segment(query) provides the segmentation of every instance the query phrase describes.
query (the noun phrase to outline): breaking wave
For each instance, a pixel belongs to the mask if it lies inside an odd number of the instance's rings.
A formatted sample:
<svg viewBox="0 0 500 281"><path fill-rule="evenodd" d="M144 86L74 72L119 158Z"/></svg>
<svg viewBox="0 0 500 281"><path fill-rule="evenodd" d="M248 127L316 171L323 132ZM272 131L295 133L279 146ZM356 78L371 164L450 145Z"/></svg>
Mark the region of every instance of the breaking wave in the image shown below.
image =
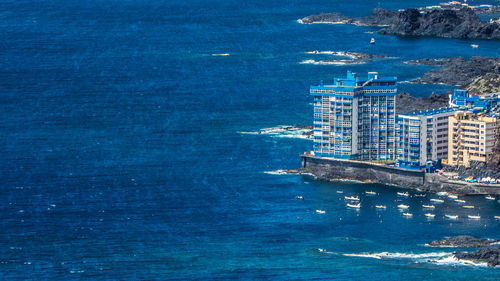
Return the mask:
<svg viewBox="0 0 500 281"><path fill-rule="evenodd" d="M367 62L366 61L346 60L322 60L316 61L318 60L307 59L309 60L304 60L298 63L300 64L304 64L323 65L341 65L360 64L364 64Z"/></svg>
<svg viewBox="0 0 500 281"><path fill-rule="evenodd" d="M286 138L290 138L307 139L312 140L312 135L310 135L311 129L308 129L300 127L284 125L273 127L260 129L259 131L247 132L239 132L240 134L263 135L268 135L274 137Z"/></svg>
<svg viewBox="0 0 500 281"><path fill-rule="evenodd" d="M448 265L455 266L459 265L470 266L475 266L486 267L487 263L483 262L459 259L454 256L452 252L437 252L414 254L415 253L383 252L378 253L360 253L344 254L344 256L354 257L371 258L381 260L385 259L402 260L410 260L416 263L430 263L440 265Z"/></svg>

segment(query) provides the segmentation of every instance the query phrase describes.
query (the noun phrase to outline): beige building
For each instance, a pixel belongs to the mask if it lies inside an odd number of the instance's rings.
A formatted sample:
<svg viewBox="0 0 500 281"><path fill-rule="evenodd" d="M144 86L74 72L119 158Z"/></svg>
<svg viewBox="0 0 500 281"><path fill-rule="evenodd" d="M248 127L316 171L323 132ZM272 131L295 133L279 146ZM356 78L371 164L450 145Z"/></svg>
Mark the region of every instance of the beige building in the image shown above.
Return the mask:
<svg viewBox="0 0 500 281"><path fill-rule="evenodd" d="M497 126L497 120L495 117L475 116L471 111L461 111L456 113L448 119L449 124L448 127L448 165L462 165L467 167L470 166L470 161L478 161L485 162L492 153L495 142L495 138Z"/></svg>

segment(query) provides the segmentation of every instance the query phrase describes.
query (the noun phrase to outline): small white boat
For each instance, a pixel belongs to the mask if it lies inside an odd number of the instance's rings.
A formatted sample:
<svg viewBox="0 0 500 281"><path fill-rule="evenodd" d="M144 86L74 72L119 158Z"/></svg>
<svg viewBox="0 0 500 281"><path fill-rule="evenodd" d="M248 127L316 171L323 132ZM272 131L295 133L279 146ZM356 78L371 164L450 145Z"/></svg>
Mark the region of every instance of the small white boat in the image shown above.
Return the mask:
<svg viewBox="0 0 500 281"><path fill-rule="evenodd" d="M398 196L409 197L409 193L407 192L397 192L397 194Z"/></svg>
<svg viewBox="0 0 500 281"><path fill-rule="evenodd" d="M409 207L410 206L403 204L398 205L398 208L401 209L408 209Z"/></svg>
<svg viewBox="0 0 500 281"><path fill-rule="evenodd" d="M404 214L403 212L403 216L407 217L411 217L414 216L410 213L405 212Z"/></svg>
<svg viewBox="0 0 500 281"><path fill-rule="evenodd" d="M341 190L337 190L336 193L341 194L344 192Z"/></svg>
<svg viewBox="0 0 500 281"><path fill-rule="evenodd" d="M352 204L348 203L347 204L346 203L347 207L359 209L361 207L360 203L356 204Z"/></svg>
<svg viewBox="0 0 500 281"><path fill-rule="evenodd" d="M448 198L453 199L458 199L458 197L459 196L450 194L449 193Z"/></svg>
<svg viewBox="0 0 500 281"><path fill-rule="evenodd" d="M423 208L430 209L435 209L435 206L433 205L422 205Z"/></svg>
<svg viewBox="0 0 500 281"><path fill-rule="evenodd" d="M425 194L416 194L413 196L418 197L424 197L427 195Z"/></svg>
<svg viewBox="0 0 500 281"><path fill-rule="evenodd" d="M499 220L500 220L500 216L494 216L494 219Z"/></svg>
<svg viewBox="0 0 500 281"><path fill-rule="evenodd" d="M321 252L326 252L326 250L321 248L318 248L318 251Z"/></svg>
<svg viewBox="0 0 500 281"><path fill-rule="evenodd" d="M360 200L359 197L355 196L345 196L344 198L347 200L358 201Z"/></svg>
<svg viewBox="0 0 500 281"><path fill-rule="evenodd" d="M386 209L386 206L384 205L376 205L376 209Z"/></svg>
<svg viewBox="0 0 500 281"><path fill-rule="evenodd" d="M458 219L458 215L445 215L446 218L454 220Z"/></svg>
<svg viewBox="0 0 500 281"><path fill-rule="evenodd" d="M482 218L478 215L468 215L468 218L471 219L479 219Z"/></svg>
<svg viewBox="0 0 500 281"><path fill-rule="evenodd" d="M453 201L457 202L455 203L459 203L462 204L467 202L465 200L457 199Z"/></svg>
<svg viewBox="0 0 500 281"><path fill-rule="evenodd" d="M484 197L486 198L484 199L491 200L495 200L495 197L489 195Z"/></svg>
<svg viewBox="0 0 500 281"><path fill-rule="evenodd" d="M375 43L375 39L373 38L371 38L370 43L370 44L374 44Z"/></svg>
<svg viewBox="0 0 500 281"><path fill-rule="evenodd" d="M303 200L304 198L304 197L299 195L299 196L294 197L297 199Z"/></svg>
<svg viewBox="0 0 500 281"><path fill-rule="evenodd" d="M441 199L433 199L435 198L429 200L434 203L442 203L445 201Z"/></svg>
<svg viewBox="0 0 500 281"><path fill-rule="evenodd" d="M446 196L449 194L446 192L438 192L437 195L440 196Z"/></svg>
<svg viewBox="0 0 500 281"><path fill-rule="evenodd" d="M368 195L377 195L377 193L373 191L366 191L365 194Z"/></svg>
<svg viewBox="0 0 500 281"><path fill-rule="evenodd" d="M427 213L424 215L428 218L434 218L435 216L436 215L431 213Z"/></svg>
<svg viewBox="0 0 500 281"><path fill-rule="evenodd" d="M465 205L461 207L464 207L462 208L470 209L474 209L474 206L470 205Z"/></svg>
<svg viewBox="0 0 500 281"><path fill-rule="evenodd" d="M474 44L469 45L473 48L478 48L479 46L480 45Z"/></svg>
<svg viewBox="0 0 500 281"><path fill-rule="evenodd" d="M323 210L320 210L318 209L317 208L316 213L320 214L324 214L327 213Z"/></svg>

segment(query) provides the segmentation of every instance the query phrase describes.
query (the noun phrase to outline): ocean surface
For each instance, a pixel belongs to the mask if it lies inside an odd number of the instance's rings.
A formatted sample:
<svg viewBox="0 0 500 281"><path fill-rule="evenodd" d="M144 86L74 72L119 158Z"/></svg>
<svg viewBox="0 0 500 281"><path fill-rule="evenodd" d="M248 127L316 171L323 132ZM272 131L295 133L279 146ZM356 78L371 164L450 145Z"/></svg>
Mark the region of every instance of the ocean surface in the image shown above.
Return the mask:
<svg viewBox="0 0 500 281"><path fill-rule="evenodd" d="M182 1L108 0L71 1L65 0L3 0L0 11L0 271L0 280L184 280L261 279L284 280L499 280L500 270L453 260L451 254L455 249L426 247L424 243L447 236L464 234L500 239L500 222L492 217L500 214L500 204L475 195L462 198L475 209L466 209L449 198L436 205L434 220L426 220L422 206L438 195L398 197L396 187L345 182L319 182L308 176L284 175L274 171L301 167L299 153L311 150L313 142L276 132L257 134L262 128L312 124L312 99L308 94L309 85L343 76L348 69L365 75L368 70L399 77L399 89L420 97L453 89L453 85L427 85L407 83L432 68L405 64L405 60L429 57L475 56L500 56L500 42L426 38L402 38L366 33L377 29L337 24L299 24L297 20L313 13L336 11L355 16L367 15L375 7L394 9L432 5L440 1L295 0L257 1L188 0ZM328 54L307 54L312 50L365 52L390 56L362 64L341 63L329 65L306 62L338 59ZM358 211L346 208L345 196L360 195L362 208ZM414 217L406 219L396 207L406 203ZM460 215L458 220L446 220L445 214ZM466 219L469 214L482 216L479 220ZM379 203L388 206L383 212L375 208ZM479 2L500 5L500 0ZM378 193L367 197L368 190ZM377 44L368 44L372 36Z"/></svg>

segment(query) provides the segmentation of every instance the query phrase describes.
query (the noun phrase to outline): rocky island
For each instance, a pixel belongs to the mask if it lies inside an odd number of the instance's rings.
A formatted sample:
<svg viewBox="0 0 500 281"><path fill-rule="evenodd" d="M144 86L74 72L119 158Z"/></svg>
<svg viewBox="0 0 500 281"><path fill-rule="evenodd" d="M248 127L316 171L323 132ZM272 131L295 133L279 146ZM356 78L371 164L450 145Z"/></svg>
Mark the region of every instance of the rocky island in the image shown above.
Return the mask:
<svg viewBox="0 0 500 281"><path fill-rule="evenodd" d="M443 247L481 248L477 250L472 252L457 251L452 254L458 259L485 262L490 266L494 267L500 265L500 247L498 247L498 243L500 240L494 240L477 238L470 236L462 235L439 240L431 241L426 245L432 246Z"/></svg>
<svg viewBox="0 0 500 281"><path fill-rule="evenodd" d="M364 17L351 17L343 15L339 13L326 13L311 15L299 20L299 22L306 24L317 23L338 23L351 24L363 26L384 27L377 32L381 34L402 36L416 36L439 37L465 39L473 39L500 40L500 23L483 21L478 17L476 12L470 8L465 7L458 9L433 9L429 10L409 9L401 11L394 11L377 8L368 16Z"/></svg>

